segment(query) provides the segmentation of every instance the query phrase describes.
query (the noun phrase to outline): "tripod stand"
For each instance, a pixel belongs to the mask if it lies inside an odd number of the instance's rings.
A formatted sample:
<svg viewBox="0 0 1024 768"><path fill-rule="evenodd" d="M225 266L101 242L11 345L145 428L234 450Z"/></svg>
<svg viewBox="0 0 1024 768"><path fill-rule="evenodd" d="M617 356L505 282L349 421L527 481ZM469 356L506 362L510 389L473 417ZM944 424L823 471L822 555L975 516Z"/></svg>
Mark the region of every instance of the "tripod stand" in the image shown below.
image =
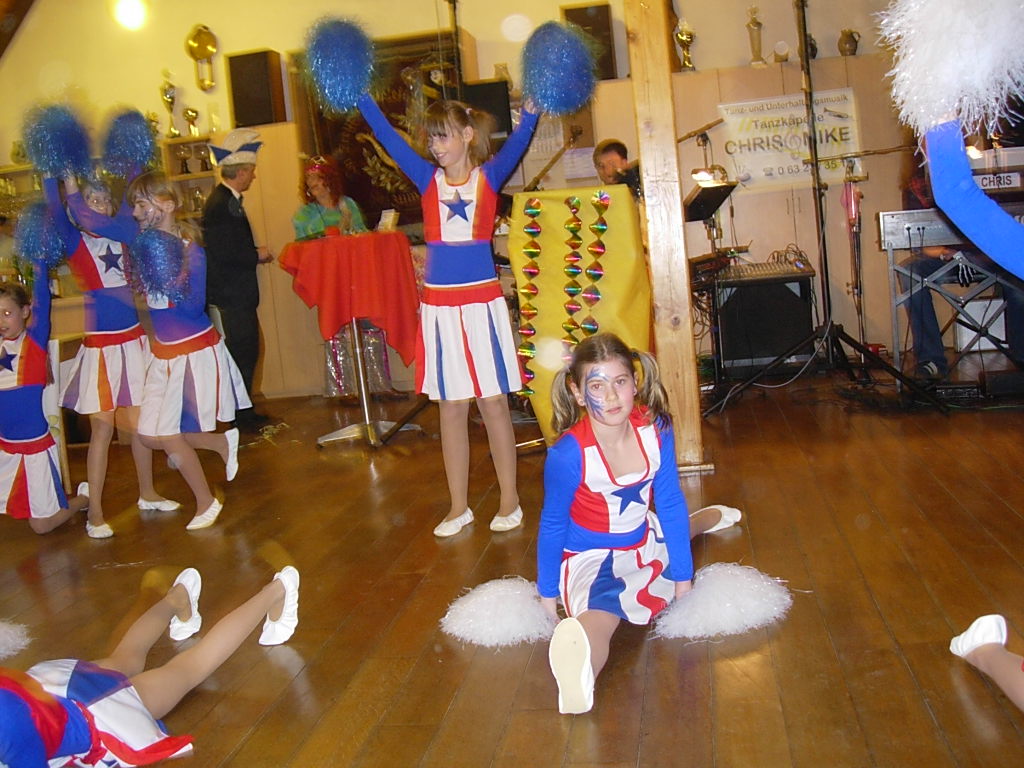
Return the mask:
<svg viewBox="0 0 1024 768"><path fill-rule="evenodd" d="M814 95L808 50L808 37L806 12L807 0L794 0L798 31L799 49L808 136L809 158L804 161L810 168L813 189L816 231L819 253L822 304L824 322L809 335L778 356L763 368L733 387L722 397L702 412L705 417L724 408L730 398L753 385L799 352L812 344L824 351L828 367L842 367L854 382L857 376L847 356L844 345L859 353L863 365L870 363L884 370L917 395L946 411L946 406L928 389L902 373L858 340L846 333L842 326L833 322L827 247L825 232L825 195L828 187L822 182L814 106ZM858 231L852 243L859 251L859 210L857 210ZM859 295L856 299L859 307Z"/></svg>

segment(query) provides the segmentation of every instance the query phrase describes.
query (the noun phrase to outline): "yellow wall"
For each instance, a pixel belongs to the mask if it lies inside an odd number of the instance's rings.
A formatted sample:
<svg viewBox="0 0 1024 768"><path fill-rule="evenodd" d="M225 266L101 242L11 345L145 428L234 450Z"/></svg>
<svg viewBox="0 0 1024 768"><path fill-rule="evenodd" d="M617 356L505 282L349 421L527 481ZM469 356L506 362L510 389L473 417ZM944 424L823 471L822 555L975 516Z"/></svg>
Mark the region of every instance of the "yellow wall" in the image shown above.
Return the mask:
<svg viewBox="0 0 1024 768"><path fill-rule="evenodd" d="M63 99L78 104L92 124L99 124L107 109L126 104L167 117L158 90L166 68L180 88L180 102L200 110L202 131L208 131L211 114L220 120L214 130L231 126L223 55L217 55L213 69L218 86L207 94L196 88L193 63L186 53L184 40L196 23L208 25L218 38L221 53L235 53L268 48L284 53L300 49L307 29L324 14L359 18L372 36L382 37L417 33L451 26L449 3L444 0L390 0L375 3L364 0L305 0L236 2L232 0L145 0L151 9L146 27L136 32L125 31L114 22L110 10L115 0L37 0L0 61L0 165L6 164L12 141L19 137L21 119L26 109L41 99ZM520 0L513 4L476 0L463 0L457 4L459 24L476 39L480 76L491 77L496 63L506 62L518 81L521 42L507 39L502 26L512 13L524 16L526 31L560 15L560 6L593 4L552 0ZM675 0L675 7L695 27L694 62L701 69L741 66L750 59L745 13L752 0ZM808 28L818 41L821 56L835 56L838 31L848 26L862 30L861 52L874 50L871 14L887 6L885 0L847 0L843 2L812 3L808 13ZM792 0L759 0L765 53L782 39L795 51L796 29ZM629 73L621 0L607 0L612 9L618 76Z"/></svg>

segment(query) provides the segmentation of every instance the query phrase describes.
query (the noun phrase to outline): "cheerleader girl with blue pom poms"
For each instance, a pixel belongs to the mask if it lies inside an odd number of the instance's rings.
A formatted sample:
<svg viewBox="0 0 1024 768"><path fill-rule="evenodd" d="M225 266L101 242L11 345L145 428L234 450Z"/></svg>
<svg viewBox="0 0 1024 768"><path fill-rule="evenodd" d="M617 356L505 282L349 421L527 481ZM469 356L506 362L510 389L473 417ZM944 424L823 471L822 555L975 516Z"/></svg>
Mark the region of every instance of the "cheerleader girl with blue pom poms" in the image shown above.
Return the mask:
<svg viewBox="0 0 1024 768"><path fill-rule="evenodd" d="M357 107L382 145L420 192L428 251L416 359L417 390L440 403L442 453L450 497L450 510L433 532L438 537L451 537L473 522L474 514L468 505L469 464L468 413L474 400L483 418L500 490L499 510L489 525L493 531L508 531L521 525L523 517L516 486L516 446L506 395L521 388L522 382L510 321L497 277L491 247L498 193L527 149L541 111L557 115L575 112L589 100L594 88L593 53L578 31L551 22L536 29L523 50L525 104L518 126L495 156L488 161L488 119L482 112L459 102L441 101L427 108L424 127L430 161L421 156L394 130L368 93L374 65L372 43L356 23L326 18L311 29L306 48L310 68L321 97L337 112Z"/></svg>
<svg viewBox="0 0 1024 768"><path fill-rule="evenodd" d="M23 285L16 283L0 283L0 500L5 514L18 519L28 519L32 530L41 534L51 531L88 507L88 485L82 482L77 496L68 501L62 486L56 449L42 405L43 391L47 383L47 347L50 331L50 291L46 266L38 261L35 270L31 301ZM35 221L41 228L48 215L41 208L24 213L19 222L20 251L25 255L30 246L24 236Z"/></svg>
<svg viewBox="0 0 1024 768"><path fill-rule="evenodd" d="M557 624L549 648L549 662L559 688L559 712L577 714L591 710L595 680L608 658L610 639L621 621L647 625L668 604L691 590L694 571L689 538L731 527L742 517L739 510L718 505L702 508L688 517L675 463L674 433L657 364L647 353L629 349L616 335L604 333L589 337L575 347L568 368L558 372L552 386L553 428L561 436L549 449L544 468L544 497L537 548L538 591L543 605L553 617L560 597L568 617Z"/></svg>
<svg viewBox="0 0 1024 768"><path fill-rule="evenodd" d="M103 539L114 534L111 527L105 523L101 501L107 467L108 452L114 431L116 414L123 413L131 437L131 447L140 489L137 505L140 510L174 511L181 505L159 495L153 486L152 451L142 443L137 433L138 410L141 405L148 353L146 338L135 307L133 292L124 275L124 248L122 242L95 234L84 227L79 231L63 213L57 179L46 176L43 183L44 193L55 221L62 228L68 262L85 296L85 337L66 377L61 396L63 406L90 417L90 438L87 460L87 478L91 493L87 527L88 536ZM66 195L108 221L114 212L109 189L97 180L88 180L80 193L74 174L68 174L64 180Z"/></svg>
<svg viewBox="0 0 1024 768"><path fill-rule="evenodd" d="M420 333L416 353L417 389L439 403L442 451L451 501L447 516L433 531L437 537L453 536L475 519L468 504L469 458L468 411L474 399L483 418L501 493L498 515L491 520L491 530L506 531L521 525L523 515L516 488L516 455L515 438L506 395L523 387L508 312L494 266L491 242L499 191L525 152L539 116L525 108L519 125L499 152L489 160L488 116L460 102L448 101L431 104L426 113L427 146L437 165L422 158L393 129L374 101L365 94L357 104L377 138L420 192L428 251L420 316Z"/></svg>
<svg viewBox="0 0 1024 768"><path fill-rule="evenodd" d="M132 263L146 297L152 324L151 359L147 372L138 430L147 446L164 450L188 484L196 499L196 514L186 527L191 531L213 525L223 506L212 493L195 450L199 449L215 451L225 460L227 481L233 480L238 468L238 429L215 433L216 423L233 421L236 410L251 406L239 371L205 311L206 260L198 231L190 222L176 218L181 205L175 189L164 174L152 171L136 178L129 187L128 199L141 232L132 244Z"/></svg>

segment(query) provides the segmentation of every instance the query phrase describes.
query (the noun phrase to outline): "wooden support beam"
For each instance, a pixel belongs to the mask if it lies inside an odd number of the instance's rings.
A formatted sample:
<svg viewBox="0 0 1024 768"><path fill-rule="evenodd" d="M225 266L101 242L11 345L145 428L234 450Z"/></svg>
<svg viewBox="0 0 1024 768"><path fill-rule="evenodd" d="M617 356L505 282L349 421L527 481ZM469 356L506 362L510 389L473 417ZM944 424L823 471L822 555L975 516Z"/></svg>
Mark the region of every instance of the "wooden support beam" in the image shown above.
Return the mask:
<svg viewBox="0 0 1024 768"><path fill-rule="evenodd" d="M625 17L639 146L639 156L646 203L646 219L654 308L654 325L657 355L675 423L677 463L684 469L709 469L705 461L700 410L700 394L691 309L692 295L683 232L684 222L672 92L668 24L665 3L648 0L625 0Z"/></svg>

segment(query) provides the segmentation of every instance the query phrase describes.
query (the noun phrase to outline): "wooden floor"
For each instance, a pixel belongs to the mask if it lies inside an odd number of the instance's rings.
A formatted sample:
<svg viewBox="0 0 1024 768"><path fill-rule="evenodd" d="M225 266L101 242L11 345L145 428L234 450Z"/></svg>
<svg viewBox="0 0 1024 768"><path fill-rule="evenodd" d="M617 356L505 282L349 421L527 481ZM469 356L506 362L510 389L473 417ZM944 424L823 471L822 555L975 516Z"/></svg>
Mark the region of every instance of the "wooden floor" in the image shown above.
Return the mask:
<svg viewBox="0 0 1024 768"><path fill-rule="evenodd" d="M430 533L447 504L434 407L419 416L427 435L402 434L381 451L356 443L317 449L316 436L357 419L357 410L317 398L275 401L266 406L287 427L243 447L239 477L225 491L225 511L214 528L190 534L183 527L191 514L138 513L134 475L126 451L116 452L106 501L114 539L89 541L80 522L42 538L14 520L0 519L0 618L29 625L33 644L6 665L23 668L42 658L102 655L111 629L133 605L137 587L147 568L197 565L205 576L202 607L207 626L290 561L302 570L301 623L291 644L266 650L252 640L165 720L171 731L195 736L194 766L504 766L744 766L1018 766L1024 754L1024 717L987 681L947 651L949 639L979 614L1001 611L1011 623L1010 646L1024 651L1024 411L1009 409L906 412L865 406L841 393L838 382L817 378L774 391L751 390L703 425L716 472L683 480L691 506L721 501L745 510L743 526L694 542L697 565L720 561L745 563L787 580L794 593L793 611L779 626L714 643L651 639L645 628L627 627L617 635L591 714L559 716L544 643L496 652L452 642L437 626L446 606L466 588L509 573L535 578L535 533L541 496L542 451L520 457L520 490L528 524L514 533L492 534L485 525L498 507L483 427L475 424L471 497L479 522L452 540L437 540ZM170 496L188 498L181 480L160 462L157 485ZM155 664L174 652L166 639L153 650ZM84 451L72 452L74 479L82 478ZM213 456L207 475L222 480L224 467ZM535 426L522 425L520 439L534 437Z"/></svg>

